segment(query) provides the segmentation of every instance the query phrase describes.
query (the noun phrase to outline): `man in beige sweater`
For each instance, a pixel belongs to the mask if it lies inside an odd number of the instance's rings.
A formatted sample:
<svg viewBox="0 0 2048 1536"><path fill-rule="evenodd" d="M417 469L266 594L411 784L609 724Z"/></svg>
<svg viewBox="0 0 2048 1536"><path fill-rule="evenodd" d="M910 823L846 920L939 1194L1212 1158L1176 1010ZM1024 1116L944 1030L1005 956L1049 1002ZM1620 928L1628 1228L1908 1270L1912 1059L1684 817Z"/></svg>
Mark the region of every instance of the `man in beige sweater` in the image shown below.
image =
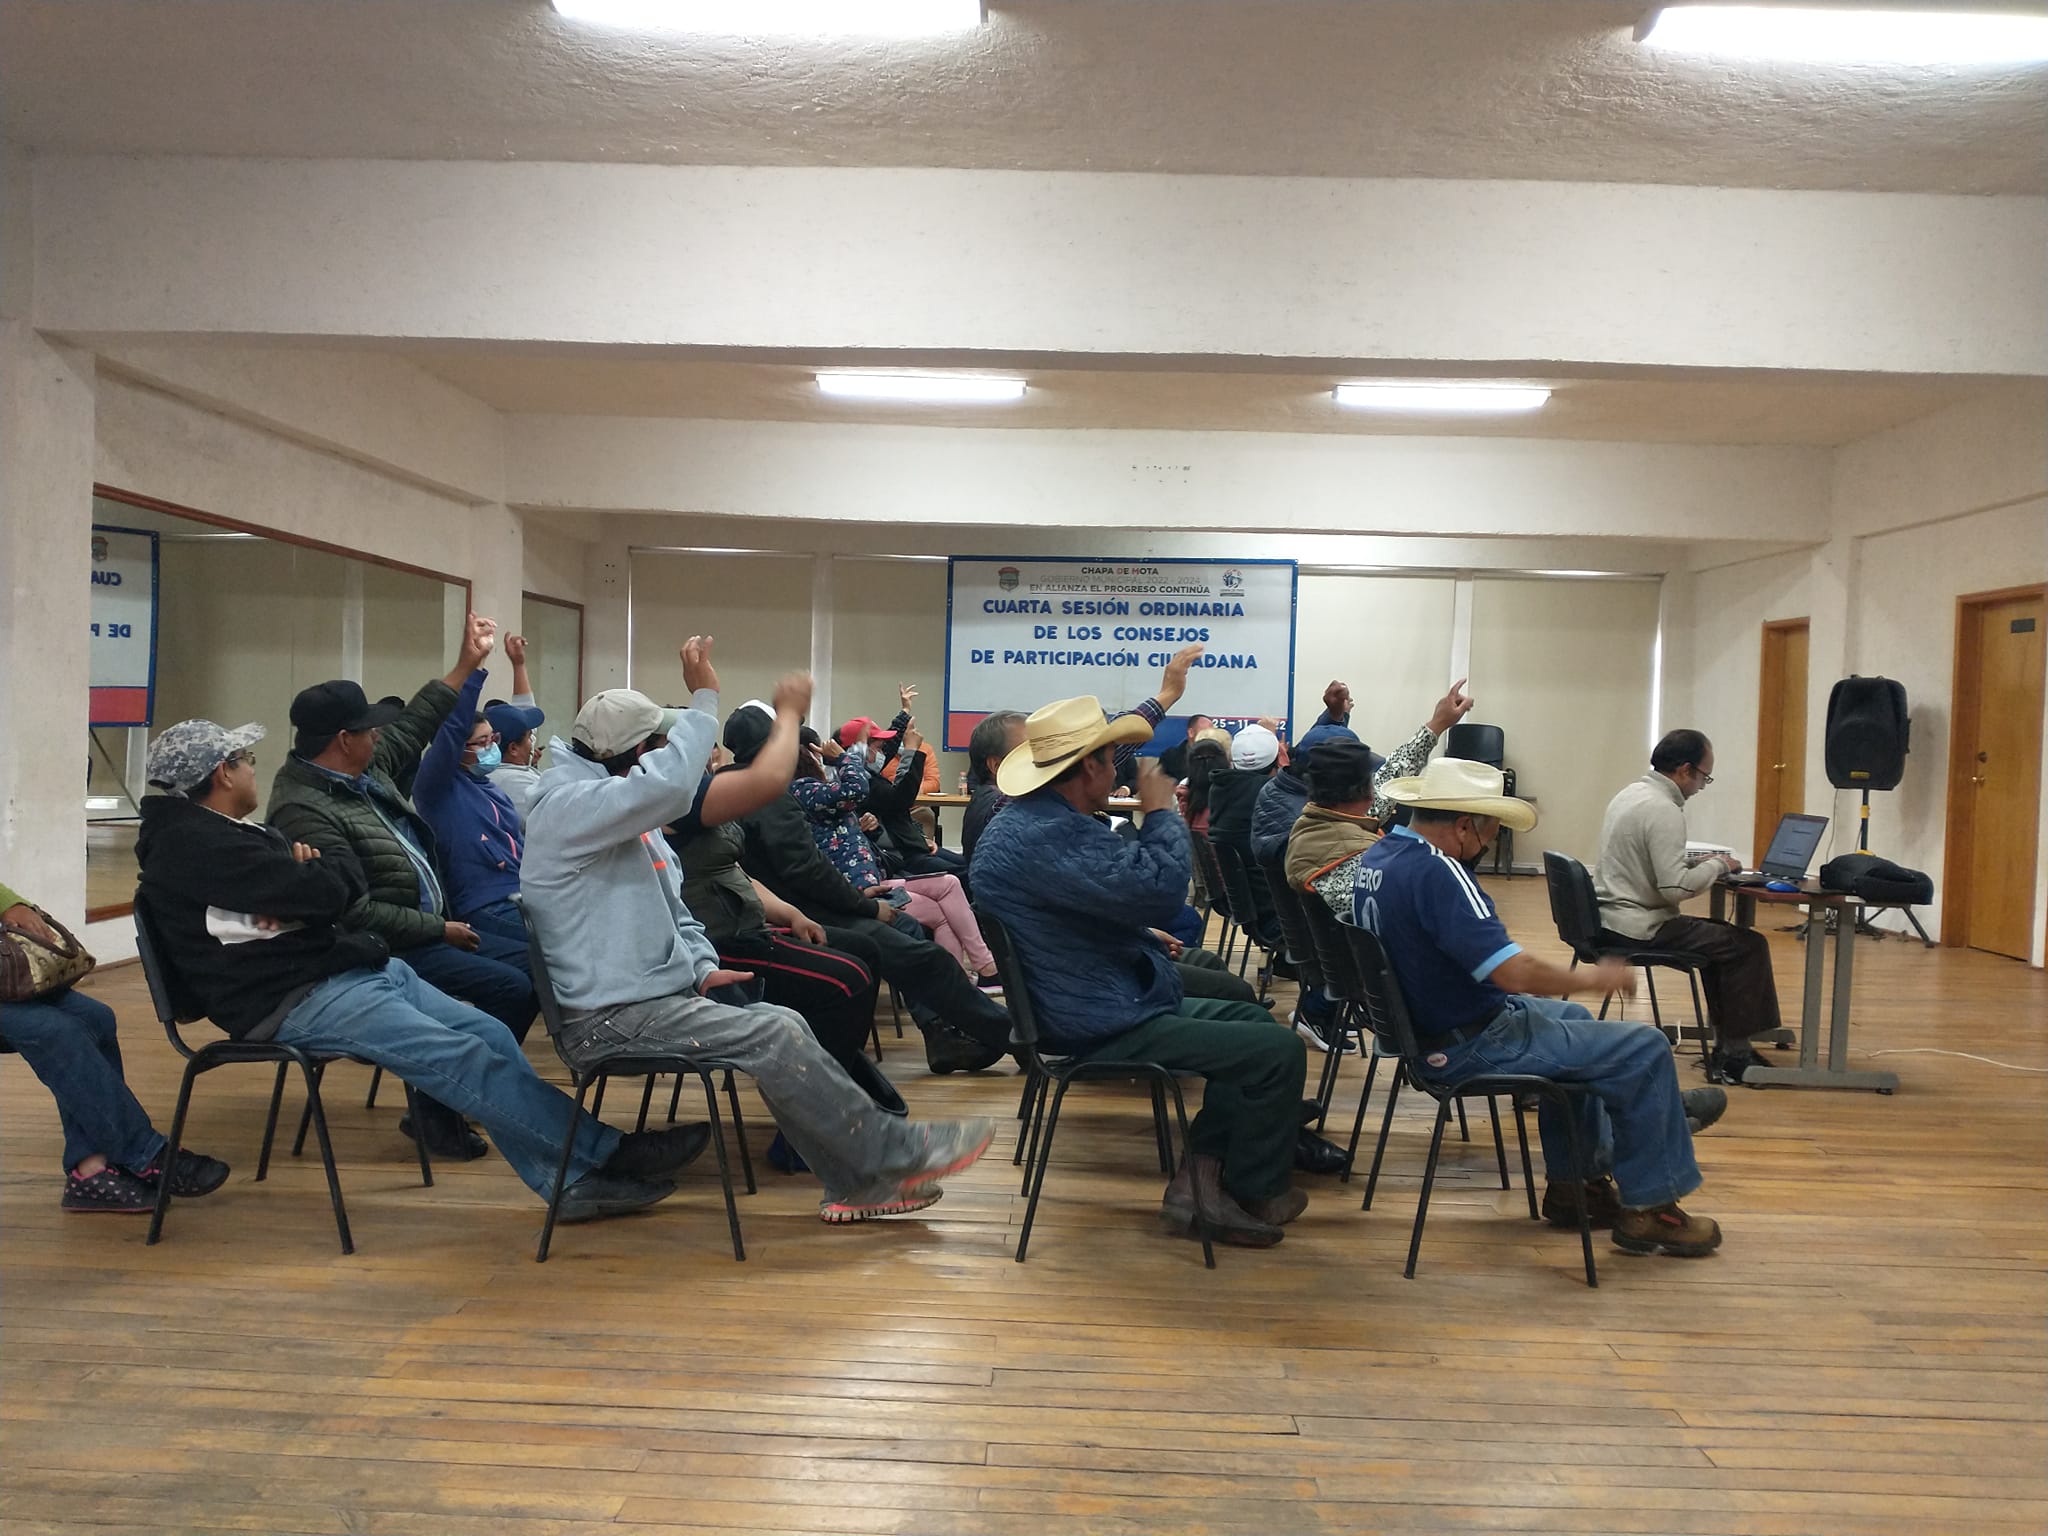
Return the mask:
<svg viewBox="0 0 2048 1536"><path fill-rule="evenodd" d="M1710 1075L1737 1082L1750 1067L1764 1064L1749 1041L1782 1028L1768 942L1761 933L1704 918L1681 915L1680 903L1707 890L1722 874L1741 867L1731 856L1714 856L1690 867L1685 861L1685 802L1713 782L1712 742L1695 729L1669 731L1653 750L1650 773L1621 790L1610 803L1603 822L1600 857L1593 876L1605 944L1621 947L1655 948L1700 955L1708 961L1701 973L1717 1041L1710 1063Z"/></svg>

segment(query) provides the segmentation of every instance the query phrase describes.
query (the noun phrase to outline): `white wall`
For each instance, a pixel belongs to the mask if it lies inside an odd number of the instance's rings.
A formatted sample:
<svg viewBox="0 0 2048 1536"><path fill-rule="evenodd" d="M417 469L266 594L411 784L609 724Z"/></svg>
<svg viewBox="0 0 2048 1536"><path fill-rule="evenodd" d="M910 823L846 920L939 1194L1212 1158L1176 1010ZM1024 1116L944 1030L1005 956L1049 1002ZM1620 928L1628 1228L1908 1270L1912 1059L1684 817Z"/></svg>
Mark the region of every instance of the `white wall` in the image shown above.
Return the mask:
<svg viewBox="0 0 2048 1536"><path fill-rule="evenodd" d="M1294 707L1297 736L1321 713L1323 688L1333 679L1348 683L1356 698L1351 727L1382 755L1415 732L1453 679L1455 579L1442 575L1415 576L1303 573L1298 590Z"/></svg>
<svg viewBox="0 0 2048 1536"><path fill-rule="evenodd" d="M1695 839L1724 842L1752 861L1764 851L1753 848L1756 781L1755 755L1760 683L1762 625L1768 621L1810 616L1810 554L1802 552L1748 561L1695 573L1692 577L1692 644L1700 663L1693 675L1690 701L1683 714L1667 714L1663 729L1686 727L1702 730L1716 745L1714 786L1687 804L1688 828ZM1825 781L1807 775L1804 809L1826 814L1828 795ZM1819 735L1817 725L1810 728L1809 738Z"/></svg>

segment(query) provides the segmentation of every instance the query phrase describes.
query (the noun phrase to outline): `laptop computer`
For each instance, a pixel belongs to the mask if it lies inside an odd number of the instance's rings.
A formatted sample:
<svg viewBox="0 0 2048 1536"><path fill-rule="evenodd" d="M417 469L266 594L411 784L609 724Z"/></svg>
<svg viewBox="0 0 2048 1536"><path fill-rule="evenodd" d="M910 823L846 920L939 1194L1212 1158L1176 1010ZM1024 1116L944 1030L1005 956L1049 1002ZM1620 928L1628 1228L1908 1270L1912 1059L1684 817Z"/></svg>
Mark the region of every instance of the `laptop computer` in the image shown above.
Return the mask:
<svg viewBox="0 0 2048 1536"><path fill-rule="evenodd" d="M1753 883L1774 879L1798 882L1805 878L1828 825L1828 817L1799 813L1786 813L1781 819L1769 845L1755 871L1745 871L1730 878L1740 882Z"/></svg>

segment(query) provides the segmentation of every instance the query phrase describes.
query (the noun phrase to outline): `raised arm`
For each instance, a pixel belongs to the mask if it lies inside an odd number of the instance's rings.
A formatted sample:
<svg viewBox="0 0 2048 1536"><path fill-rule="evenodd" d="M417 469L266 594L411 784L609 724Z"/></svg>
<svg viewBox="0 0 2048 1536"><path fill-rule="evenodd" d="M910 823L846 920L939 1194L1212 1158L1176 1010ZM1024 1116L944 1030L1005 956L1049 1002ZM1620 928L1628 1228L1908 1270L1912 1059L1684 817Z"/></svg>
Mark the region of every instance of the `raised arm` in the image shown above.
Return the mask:
<svg viewBox="0 0 2048 1536"><path fill-rule="evenodd" d="M801 723L810 706L814 684L808 673L792 673L778 683L773 696L775 719L768 739L750 763L714 774L699 803L699 818L706 827L733 821L766 805L789 788L793 778Z"/></svg>
<svg viewBox="0 0 2048 1536"><path fill-rule="evenodd" d="M476 708L488 673L480 668L471 672L458 690L455 704L435 732L432 742L422 758L413 786L413 799L423 809L436 808L446 801L450 793L475 720Z"/></svg>
<svg viewBox="0 0 2048 1536"><path fill-rule="evenodd" d="M526 637L519 635L505 637L504 650L512 670L513 702L531 703L532 692L527 665L528 642Z"/></svg>

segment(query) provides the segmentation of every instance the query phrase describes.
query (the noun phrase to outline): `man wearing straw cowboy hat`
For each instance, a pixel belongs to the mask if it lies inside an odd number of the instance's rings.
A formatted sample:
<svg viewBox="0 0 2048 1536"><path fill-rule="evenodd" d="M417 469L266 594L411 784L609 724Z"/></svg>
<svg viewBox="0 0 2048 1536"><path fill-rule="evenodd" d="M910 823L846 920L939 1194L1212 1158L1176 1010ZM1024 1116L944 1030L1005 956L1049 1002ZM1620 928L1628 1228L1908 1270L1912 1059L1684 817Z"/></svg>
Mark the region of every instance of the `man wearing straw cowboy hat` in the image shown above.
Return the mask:
<svg viewBox="0 0 2048 1536"><path fill-rule="evenodd" d="M1192 873L1187 829L1173 809L1174 785L1151 759L1139 759L1136 789L1142 820L1136 839L1124 839L1097 818L1118 782L1118 747L1149 740L1152 725L1134 712L1108 720L1095 697L1051 703L1027 718L1024 739L999 765L998 785L1012 802L982 833L973 863L977 903L1006 928L1023 970L1048 1051L1154 1063L1199 1074L1207 1080L1203 1107L1189 1128L1188 1153L1165 1193L1161 1218L1169 1232L1261 1247L1274 1244L1308 1201L1290 1186L1305 1069L1304 1043L1256 1004L1185 997L1179 969L1150 929L1166 927L1183 904Z"/></svg>
<svg viewBox="0 0 2048 1536"><path fill-rule="evenodd" d="M1525 833L1537 824L1533 805L1505 795L1502 771L1479 763L1445 757L1381 787L1381 797L1411 808L1411 820L1362 853L1353 892L1353 921L1379 938L1413 1016L1422 1054L1408 1069L1443 1085L1481 1074L1528 1073L1579 1086L1580 1144L1595 1150L1586 1200L1596 1224L1612 1226L1614 1245L1633 1253L1702 1256L1720 1246L1717 1223L1685 1213L1676 1202L1700 1186L1688 1115L1703 1128L1726 1108L1719 1088L1683 1094L1663 1032L1649 1025L1597 1020L1566 994L1633 993L1633 972L1623 960L1608 960L1574 971L1537 959L1511 940L1470 869L1503 825ZM1549 1182L1542 1208L1554 1225L1577 1225L1570 1185L1571 1141L1562 1113L1546 1102L1539 1120Z"/></svg>

